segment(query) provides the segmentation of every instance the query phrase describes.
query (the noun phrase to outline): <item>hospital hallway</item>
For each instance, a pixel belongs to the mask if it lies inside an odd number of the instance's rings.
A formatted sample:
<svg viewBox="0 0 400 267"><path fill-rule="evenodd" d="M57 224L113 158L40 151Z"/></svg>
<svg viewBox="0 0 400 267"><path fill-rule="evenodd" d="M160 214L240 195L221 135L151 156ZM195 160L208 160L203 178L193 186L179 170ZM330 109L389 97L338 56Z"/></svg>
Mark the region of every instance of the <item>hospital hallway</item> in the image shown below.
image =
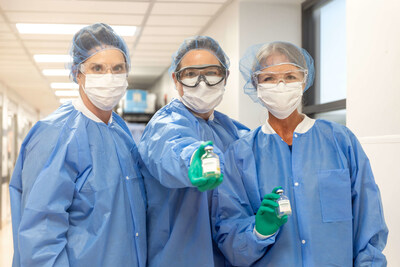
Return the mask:
<svg viewBox="0 0 400 267"><path fill-rule="evenodd" d="M251 255L244 255L243 265L257 261L271 250L272 245L256 234L256 216L266 195L276 186L282 186L293 210L285 225L297 234L275 238L291 245L272 249L283 254L290 250L333 261L367 256L371 251L385 255L389 267L400 267L400 195L397 188L400 184L400 78L400 34L395 34L400 25L400 0L33 0L0 0L0 267L11 267L16 243L16 262L22 261L29 266L138 266L143 267L159 265L148 262L155 260L166 266L212 266L219 256L210 258L213 238L227 244L221 250L230 261L238 261L237 248ZM214 180L204 180L202 160L213 158ZM230 222L243 216L248 220L236 241ZM370 237L384 222L389 230L388 238L380 243ZM216 200L223 194L208 194L208 200L197 193L215 189L214 185L224 189L227 200ZM297 264L280 264L284 266L325 266L303 263L296 256L274 257L274 259L295 260ZM266 235L278 233L275 226L269 228L271 217L263 217ZM218 157L202 157L210 140ZM340 249L354 247L336 258L334 249L323 249L328 245ZM346 225L340 232L347 235L343 242L331 226ZM234 212L235 200L238 208L254 206L250 213ZM189 264L169 264L160 254L173 261L188 260ZM209 230L217 227L225 229L219 238ZM59 237L65 247L52 249ZM257 246L246 250L235 242ZM313 231L329 229L330 236ZM17 239L13 241L12 218ZM216 206L223 211L207 212ZM322 256L316 249L320 249L330 257ZM240 237L244 232L252 242ZM228 227L221 226L226 219Z"/></svg>
<svg viewBox="0 0 400 267"><path fill-rule="evenodd" d="M6 267L11 266L12 263L13 249L12 230L11 221L6 221L4 224L4 221L0 232L0 267Z"/></svg>

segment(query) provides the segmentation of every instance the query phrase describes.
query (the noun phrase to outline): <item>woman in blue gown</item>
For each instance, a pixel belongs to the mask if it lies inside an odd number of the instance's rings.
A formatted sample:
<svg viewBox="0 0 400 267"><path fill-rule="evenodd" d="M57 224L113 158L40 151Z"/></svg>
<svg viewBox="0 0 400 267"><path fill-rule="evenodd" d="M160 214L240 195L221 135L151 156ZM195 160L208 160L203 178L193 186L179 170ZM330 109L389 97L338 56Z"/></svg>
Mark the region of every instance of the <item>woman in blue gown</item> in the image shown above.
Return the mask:
<svg viewBox="0 0 400 267"><path fill-rule="evenodd" d="M234 143L225 154L225 182L213 193L216 200L215 210L214 239L229 262L235 266L308 266L386 266L386 260L382 252L386 244L388 232L384 219L379 190L374 180L369 161L359 142L352 132L346 127L330 121L311 119L298 111L303 92L312 85L314 77L314 69L312 57L305 50L284 41L252 46L240 62L241 72L246 80L245 91L253 99L267 108L269 115L265 123ZM291 202L292 215L279 218L275 212L279 196L275 191L280 185Z"/></svg>
<svg viewBox="0 0 400 267"><path fill-rule="evenodd" d="M220 156L221 168L221 173L224 174L224 165L223 153L231 143L248 131L246 127L215 109L222 99L229 67L229 59L215 40L206 36L196 36L185 40L174 55L170 70L179 94L179 99L174 99L156 113L147 126L138 147L143 163L141 167L148 199L147 223L148 235L148 262L150 267L161 266L173 266L177 267L196 266L206 267L224 266L224 259L212 241L211 224L210 219L212 190L222 182L222 177L203 178L192 176L193 162L199 161L199 152L204 145L205 141L213 141L214 151ZM201 180L207 182L199 184Z"/></svg>
<svg viewBox="0 0 400 267"><path fill-rule="evenodd" d="M81 29L74 37L71 50L73 61L71 65L71 75L80 87L80 97L72 103L66 103L45 119L41 120L31 129L22 145L10 185L14 247L13 266L135 266L146 267L146 245L145 198L142 178L138 168L138 150L125 123L112 109L124 95L127 85L127 74L130 66L128 49L124 41L107 25L98 23Z"/></svg>

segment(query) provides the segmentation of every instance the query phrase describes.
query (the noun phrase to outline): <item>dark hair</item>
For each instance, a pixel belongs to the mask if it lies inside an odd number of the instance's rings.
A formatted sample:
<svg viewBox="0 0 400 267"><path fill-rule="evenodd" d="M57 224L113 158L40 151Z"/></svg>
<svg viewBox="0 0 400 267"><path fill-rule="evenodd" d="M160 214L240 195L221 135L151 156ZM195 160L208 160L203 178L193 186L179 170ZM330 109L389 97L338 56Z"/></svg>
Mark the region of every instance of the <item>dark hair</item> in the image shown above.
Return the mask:
<svg viewBox="0 0 400 267"><path fill-rule="evenodd" d="M209 51L217 57L221 64L225 69L229 69L230 64L229 59L220 46L217 41L216 41L210 37L206 36L195 36L185 40L180 46L177 51L173 54L172 59L172 63L169 69L170 74L180 69L180 63L182 59L189 51L194 50L205 50Z"/></svg>

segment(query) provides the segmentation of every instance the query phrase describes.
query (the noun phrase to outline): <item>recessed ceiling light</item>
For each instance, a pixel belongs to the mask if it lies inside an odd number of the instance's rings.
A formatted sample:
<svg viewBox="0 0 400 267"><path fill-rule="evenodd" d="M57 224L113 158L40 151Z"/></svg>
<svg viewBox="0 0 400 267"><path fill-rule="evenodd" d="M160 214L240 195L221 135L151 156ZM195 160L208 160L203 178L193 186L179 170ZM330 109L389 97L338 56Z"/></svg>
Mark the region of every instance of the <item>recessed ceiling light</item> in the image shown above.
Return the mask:
<svg viewBox="0 0 400 267"><path fill-rule="evenodd" d="M69 76L70 72L69 70L65 69L46 69L42 70L43 75L48 76Z"/></svg>
<svg viewBox="0 0 400 267"><path fill-rule="evenodd" d="M74 34L84 27L89 25L79 24L47 24L25 23L17 23L16 26L20 34L53 34L70 35ZM115 31L118 34L122 36L134 36L136 30L136 26L121 26L111 26Z"/></svg>
<svg viewBox="0 0 400 267"><path fill-rule="evenodd" d="M122 36L128 37L129 36L134 36L137 28L136 26L111 26L117 34L118 34Z"/></svg>
<svg viewBox="0 0 400 267"><path fill-rule="evenodd" d="M77 90L58 90L54 92L56 96L63 97L75 97L79 96L79 91Z"/></svg>
<svg viewBox="0 0 400 267"><path fill-rule="evenodd" d="M59 100L61 104L64 104L65 102L72 101L77 98L60 98Z"/></svg>
<svg viewBox="0 0 400 267"><path fill-rule="evenodd" d="M79 87L79 85L75 83L61 83L53 82L55 83L51 83L50 85L52 89L78 89Z"/></svg>
<svg viewBox="0 0 400 267"><path fill-rule="evenodd" d="M59 55L41 54L37 54L39 55L34 55L34 59L36 62L40 62L57 63L65 63L72 62L72 60L71 56L67 55Z"/></svg>

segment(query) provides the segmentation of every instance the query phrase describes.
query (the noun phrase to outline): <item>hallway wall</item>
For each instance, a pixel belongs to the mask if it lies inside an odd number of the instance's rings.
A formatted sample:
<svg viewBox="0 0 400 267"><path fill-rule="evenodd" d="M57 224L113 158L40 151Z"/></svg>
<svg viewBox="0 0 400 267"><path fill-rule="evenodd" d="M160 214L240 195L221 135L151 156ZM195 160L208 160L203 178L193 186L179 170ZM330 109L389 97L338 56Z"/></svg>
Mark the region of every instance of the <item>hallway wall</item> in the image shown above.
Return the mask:
<svg viewBox="0 0 400 267"><path fill-rule="evenodd" d="M370 160L377 184L379 185L382 197L385 217L389 230L389 234L387 246L384 252L388 260L388 266L400 266L400 256L398 252L400 247L400 214L398 205L400 198L398 191L400 172L400 111L399 107L400 93L400 81L398 77L400 70L400 35L393 32L400 23L398 13L400 9L400 2L395 0L383 0L378 3L373 0L351 0L346 2L347 34L347 125L359 138Z"/></svg>

